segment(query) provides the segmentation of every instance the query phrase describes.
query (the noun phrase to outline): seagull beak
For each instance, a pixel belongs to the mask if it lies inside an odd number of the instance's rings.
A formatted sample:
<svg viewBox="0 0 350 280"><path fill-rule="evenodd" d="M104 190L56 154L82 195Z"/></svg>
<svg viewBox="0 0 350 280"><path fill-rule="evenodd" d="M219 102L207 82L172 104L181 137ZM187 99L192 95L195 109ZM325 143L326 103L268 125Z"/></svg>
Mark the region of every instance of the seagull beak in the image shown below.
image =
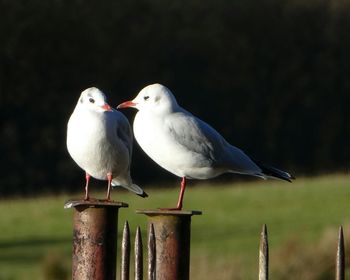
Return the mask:
<svg viewBox="0 0 350 280"><path fill-rule="evenodd" d="M110 105L106 103L107 104L105 104L102 106L100 107L106 111L112 111L112 109Z"/></svg>
<svg viewBox="0 0 350 280"><path fill-rule="evenodd" d="M118 105L117 108L117 109L124 108L134 107L138 104L132 101L127 101L125 102L124 102Z"/></svg>

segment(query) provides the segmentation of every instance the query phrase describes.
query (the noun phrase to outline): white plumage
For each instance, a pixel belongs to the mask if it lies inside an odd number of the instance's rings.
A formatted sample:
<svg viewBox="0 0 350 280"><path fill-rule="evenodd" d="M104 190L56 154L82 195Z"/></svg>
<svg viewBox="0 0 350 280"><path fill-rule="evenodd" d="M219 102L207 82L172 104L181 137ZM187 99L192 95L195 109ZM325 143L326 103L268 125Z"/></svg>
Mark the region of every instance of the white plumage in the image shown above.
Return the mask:
<svg viewBox="0 0 350 280"><path fill-rule="evenodd" d="M86 194L85 199L89 199L88 192L88 188L90 175L95 178L101 180L108 180L107 200L110 200L110 185L115 186L121 186L141 196L147 196L143 190L132 182L130 175L130 168L133 138L131 128L127 119L123 114L111 108L106 102L106 97L99 89L92 87L83 91L71 116L68 123L67 136L67 144L68 152L74 160L86 173Z"/></svg>
<svg viewBox="0 0 350 280"><path fill-rule="evenodd" d="M146 153L150 157L163 168L176 175L183 178L182 187L177 207L173 209L181 209L182 205L182 198L186 182L185 178L200 179L205 179L212 178L224 173L229 172L257 176L263 178L274 177L289 181L293 178L290 174L275 168L264 165L252 159L238 148L229 144L216 130L206 123L179 106L174 96L168 88L159 84L154 84L146 87L139 92L135 99L120 104L118 108L132 107L138 109L133 125L135 138L141 147Z"/></svg>

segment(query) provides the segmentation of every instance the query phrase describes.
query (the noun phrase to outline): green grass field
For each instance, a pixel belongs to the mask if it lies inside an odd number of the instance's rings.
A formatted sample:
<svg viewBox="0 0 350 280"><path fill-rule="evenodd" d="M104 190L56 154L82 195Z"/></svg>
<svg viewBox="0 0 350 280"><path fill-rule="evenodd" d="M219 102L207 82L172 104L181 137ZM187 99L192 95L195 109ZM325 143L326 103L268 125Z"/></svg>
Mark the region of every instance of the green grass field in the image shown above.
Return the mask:
<svg viewBox="0 0 350 280"><path fill-rule="evenodd" d="M210 180L192 187L190 182L185 198L185 209L203 211L203 215L192 218L191 279L257 279L257 258L261 225L266 223L268 227L271 258L270 266L275 279L332 279L323 275L311 275L298 270L318 270L319 262L332 256L328 266L332 269L338 225L345 225L345 235L349 234L350 216L350 175L331 175L314 178L299 178L292 184L272 180L266 181L257 180L250 183L235 183L233 178L231 184L217 185L209 185ZM46 196L29 199L0 200L0 280L44 279L48 280L48 271L58 267L70 273L72 224L72 210L63 210L64 202L72 196L62 195L60 196ZM124 222L127 218L133 233L137 225L141 226L144 235L146 230L146 217L135 213L135 209L150 209L173 206L177 199L178 187L165 189L145 187L150 197L145 199L123 191L117 190L113 192L112 198L129 203L129 209L120 209L119 233ZM295 277L289 278L283 275L293 273ZM99 193L95 195L102 198L105 193ZM315 255L322 255L319 260Z"/></svg>

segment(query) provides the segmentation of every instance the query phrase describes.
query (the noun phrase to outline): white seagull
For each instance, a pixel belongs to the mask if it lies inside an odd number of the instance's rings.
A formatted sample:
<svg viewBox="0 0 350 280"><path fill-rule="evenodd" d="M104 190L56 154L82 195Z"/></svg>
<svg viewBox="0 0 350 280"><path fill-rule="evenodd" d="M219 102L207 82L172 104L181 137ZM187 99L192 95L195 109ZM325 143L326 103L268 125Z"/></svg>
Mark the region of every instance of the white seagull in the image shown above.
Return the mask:
<svg viewBox="0 0 350 280"><path fill-rule="evenodd" d="M181 210L186 184L186 178L193 179L207 179L212 178L224 173L228 172L251 175L263 178L279 178L290 182L294 178L288 173L278 169L263 164L247 156L243 151L227 142L216 130L206 123L179 106L174 96L168 88L160 84L152 84L142 89L134 99L120 104L117 108L125 108L130 107L138 109L133 126L135 138L141 147L149 157L166 170L182 178L181 187L178 202L176 208L169 208L166 210Z"/></svg>
<svg viewBox="0 0 350 280"><path fill-rule="evenodd" d="M132 144L133 138L131 128L127 119L123 114L113 109L107 104L105 95L98 88L92 87L83 91L71 116L68 122L67 135L67 148L69 153L78 166L82 168L86 173L85 200L89 200L89 186L90 176L100 180L108 180L107 200L110 200L110 192L111 186L121 186L143 197L148 196L140 187L132 183L130 175L130 167L132 152Z"/></svg>

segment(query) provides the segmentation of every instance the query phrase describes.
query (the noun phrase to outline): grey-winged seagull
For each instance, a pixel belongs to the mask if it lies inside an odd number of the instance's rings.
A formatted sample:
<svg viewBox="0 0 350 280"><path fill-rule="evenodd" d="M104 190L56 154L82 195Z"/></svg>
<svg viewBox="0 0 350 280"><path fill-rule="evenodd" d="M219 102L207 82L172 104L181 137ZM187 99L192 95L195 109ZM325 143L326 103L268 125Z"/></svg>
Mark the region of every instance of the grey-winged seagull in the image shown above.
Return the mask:
<svg viewBox="0 0 350 280"><path fill-rule="evenodd" d="M138 143L148 156L166 170L182 178L181 187L177 205L175 208L167 208L167 210L181 210L186 184L186 178L193 179L207 179L212 178L227 172L237 173L255 176L263 178L279 178L290 182L294 178L288 173L273 167L268 166L249 157L240 149L228 143L216 130L206 123L179 106L174 96L168 88L160 84L152 84L142 89L134 99L120 104L117 108L125 108L129 107L136 108L138 111L135 117L133 127L135 137Z"/></svg>
<svg viewBox="0 0 350 280"><path fill-rule="evenodd" d="M106 199L110 201L110 194L111 186L121 186L143 197L148 196L141 188L133 183L130 174L130 167L132 152L133 137L131 128L127 119L123 114L111 108L106 101L105 95L98 88L92 87L83 91L71 116L68 122L67 135L67 148L69 153L78 166L82 168L86 173L85 200L89 200L89 186L90 176L100 180L108 180L108 186Z"/></svg>

